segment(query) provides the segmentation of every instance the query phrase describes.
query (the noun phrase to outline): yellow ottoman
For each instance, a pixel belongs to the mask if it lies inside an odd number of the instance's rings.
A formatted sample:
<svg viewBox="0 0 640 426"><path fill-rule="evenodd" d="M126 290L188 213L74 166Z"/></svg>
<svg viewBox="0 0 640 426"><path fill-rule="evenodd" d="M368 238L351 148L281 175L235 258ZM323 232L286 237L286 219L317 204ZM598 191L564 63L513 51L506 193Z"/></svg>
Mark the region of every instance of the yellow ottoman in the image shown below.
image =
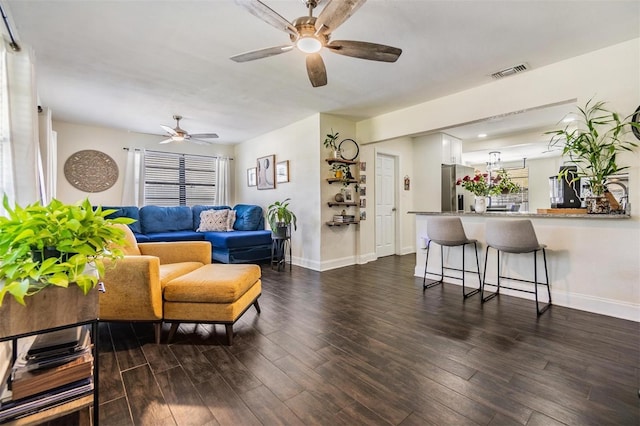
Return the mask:
<svg viewBox="0 0 640 426"><path fill-rule="evenodd" d="M233 335L233 325L244 312L253 304L260 314L258 299L261 294L261 268L257 265L221 264L208 264L168 282L163 289L163 320L172 323L168 338L169 343L181 322L225 324L228 345L232 345Z"/></svg>

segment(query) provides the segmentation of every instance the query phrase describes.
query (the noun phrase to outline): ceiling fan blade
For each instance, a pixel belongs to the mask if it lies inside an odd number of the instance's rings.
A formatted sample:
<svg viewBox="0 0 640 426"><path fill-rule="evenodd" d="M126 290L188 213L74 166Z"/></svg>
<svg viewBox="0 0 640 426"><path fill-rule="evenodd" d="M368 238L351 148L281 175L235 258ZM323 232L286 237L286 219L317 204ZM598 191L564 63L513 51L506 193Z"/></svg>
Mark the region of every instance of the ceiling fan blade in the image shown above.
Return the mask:
<svg viewBox="0 0 640 426"><path fill-rule="evenodd" d="M158 143L161 144L167 144L173 142L173 139L171 138L164 140Z"/></svg>
<svg viewBox="0 0 640 426"><path fill-rule="evenodd" d="M191 137L191 138L188 139L189 142L193 142L200 145L210 145L215 143L216 142L203 140Z"/></svg>
<svg viewBox="0 0 640 426"><path fill-rule="evenodd" d="M287 52L292 50L294 46L292 45L281 45L283 46L278 46L256 50L236 55L230 58L231 59L236 62L245 62L268 57L276 55Z"/></svg>
<svg viewBox="0 0 640 426"><path fill-rule="evenodd" d="M306 65L309 78L313 87L323 86L327 84L327 78L326 69L322 57L317 53L313 54L306 55Z"/></svg>
<svg viewBox="0 0 640 426"><path fill-rule="evenodd" d="M190 138L204 139L213 138L218 138L219 136L215 133L205 133L201 134L190 134Z"/></svg>
<svg viewBox="0 0 640 426"><path fill-rule="evenodd" d="M177 132L172 128L168 126L162 125L159 126L169 134L173 136L177 135Z"/></svg>
<svg viewBox="0 0 640 426"><path fill-rule="evenodd" d="M324 8L317 18L315 26L318 32L322 34L331 33L357 11L367 0L329 0L329 3Z"/></svg>
<svg viewBox="0 0 640 426"><path fill-rule="evenodd" d="M370 60L386 62L394 62L398 59L402 52L401 49L385 45L367 42L344 40L335 40L327 44L326 47L335 53L347 56Z"/></svg>
<svg viewBox="0 0 640 426"><path fill-rule="evenodd" d="M242 6L255 16L278 29L296 36L298 35L298 31L290 22L259 0L235 0L236 4Z"/></svg>

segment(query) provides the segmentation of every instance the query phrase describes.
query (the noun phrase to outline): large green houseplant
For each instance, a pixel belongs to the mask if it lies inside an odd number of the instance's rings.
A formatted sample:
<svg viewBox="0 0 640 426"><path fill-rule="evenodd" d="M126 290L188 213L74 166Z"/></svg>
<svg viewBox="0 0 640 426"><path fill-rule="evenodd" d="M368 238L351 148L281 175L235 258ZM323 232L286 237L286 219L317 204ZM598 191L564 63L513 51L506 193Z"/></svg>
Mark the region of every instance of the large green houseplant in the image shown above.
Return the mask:
<svg viewBox="0 0 640 426"><path fill-rule="evenodd" d="M294 230L297 230L297 217L289 208L290 199L288 198L282 201L276 201L267 207L267 218L274 235L282 237L285 236L287 231L293 223Z"/></svg>
<svg viewBox="0 0 640 426"><path fill-rule="evenodd" d="M590 191L594 197L601 197L605 192L607 178L627 168L618 166L617 155L624 151L632 151L639 145L626 137L634 127L638 129L638 124L632 122L631 116L622 119L618 113L608 110L605 106L605 102L590 99L583 108L579 108L574 121L570 121L564 129L554 130L546 133L553 135L550 143L551 147L561 147L563 155L568 156L578 169L573 178L570 178L568 168L560 177L573 181L578 181L582 178L586 178Z"/></svg>
<svg viewBox="0 0 640 426"><path fill-rule="evenodd" d="M5 195L2 201L8 216L0 216L0 306L6 294L10 294L21 304L25 305L25 297L35 294L49 286L67 287L74 282L86 294L95 287L104 272L103 258L116 260L124 255L118 247L124 246L126 242L123 231L111 225L133 223L134 219L126 218L106 219L115 210L103 210L98 206L95 210L87 199L77 205L69 205L53 199L47 206L36 203L23 207L16 205L13 209Z"/></svg>

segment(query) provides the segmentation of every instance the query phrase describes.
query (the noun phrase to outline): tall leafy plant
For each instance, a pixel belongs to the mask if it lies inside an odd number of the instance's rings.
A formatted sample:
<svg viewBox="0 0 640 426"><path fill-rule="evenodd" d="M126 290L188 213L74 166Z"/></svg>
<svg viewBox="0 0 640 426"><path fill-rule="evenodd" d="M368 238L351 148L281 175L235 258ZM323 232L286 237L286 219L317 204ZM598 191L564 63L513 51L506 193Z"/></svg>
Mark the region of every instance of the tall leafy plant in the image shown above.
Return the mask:
<svg viewBox="0 0 640 426"><path fill-rule="evenodd" d="M58 200L52 200L47 206L36 203L23 207L17 205L12 208L5 195L2 202L9 215L0 218L0 305L7 293L12 295L18 302L24 305L26 296L32 295L51 285L67 288L72 282L80 287L86 295L95 286L104 272L103 258L115 260L123 257L123 252L118 248L126 244L123 231L111 224L128 224L136 221L129 218L106 219L115 210L103 210L99 207L94 209L87 198L78 205L67 205ZM94 266L98 275L87 270L87 266Z"/></svg>
<svg viewBox="0 0 640 426"><path fill-rule="evenodd" d="M269 222L271 229L275 231L279 224L283 224L287 226L293 224L295 230L297 230L297 218L295 214L288 208L290 200L290 197L282 201L277 201L268 206L267 213L267 218Z"/></svg>
<svg viewBox="0 0 640 426"><path fill-rule="evenodd" d="M591 193L595 196L603 195L607 178L627 168L618 166L617 155L624 151L631 151L637 148L638 144L625 138L634 127L638 129L638 123L633 123L630 117L621 118L619 114L605 108L605 102L591 99L586 104L584 108L578 107L577 119L571 122L563 129L551 131L546 133L553 135L549 145L553 147L561 147L563 155L567 155L579 170L571 181L587 178ZM569 180L568 170L565 170L560 176Z"/></svg>

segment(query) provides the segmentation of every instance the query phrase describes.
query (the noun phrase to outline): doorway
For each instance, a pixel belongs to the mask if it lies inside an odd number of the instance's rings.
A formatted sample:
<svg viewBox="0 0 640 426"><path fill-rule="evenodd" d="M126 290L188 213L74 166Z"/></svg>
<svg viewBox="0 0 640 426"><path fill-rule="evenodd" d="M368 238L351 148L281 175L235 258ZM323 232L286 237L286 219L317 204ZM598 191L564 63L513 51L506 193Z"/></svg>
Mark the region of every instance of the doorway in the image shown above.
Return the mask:
<svg viewBox="0 0 640 426"><path fill-rule="evenodd" d="M376 257L382 257L396 254L396 190L396 157L376 152L375 171L375 213Z"/></svg>

